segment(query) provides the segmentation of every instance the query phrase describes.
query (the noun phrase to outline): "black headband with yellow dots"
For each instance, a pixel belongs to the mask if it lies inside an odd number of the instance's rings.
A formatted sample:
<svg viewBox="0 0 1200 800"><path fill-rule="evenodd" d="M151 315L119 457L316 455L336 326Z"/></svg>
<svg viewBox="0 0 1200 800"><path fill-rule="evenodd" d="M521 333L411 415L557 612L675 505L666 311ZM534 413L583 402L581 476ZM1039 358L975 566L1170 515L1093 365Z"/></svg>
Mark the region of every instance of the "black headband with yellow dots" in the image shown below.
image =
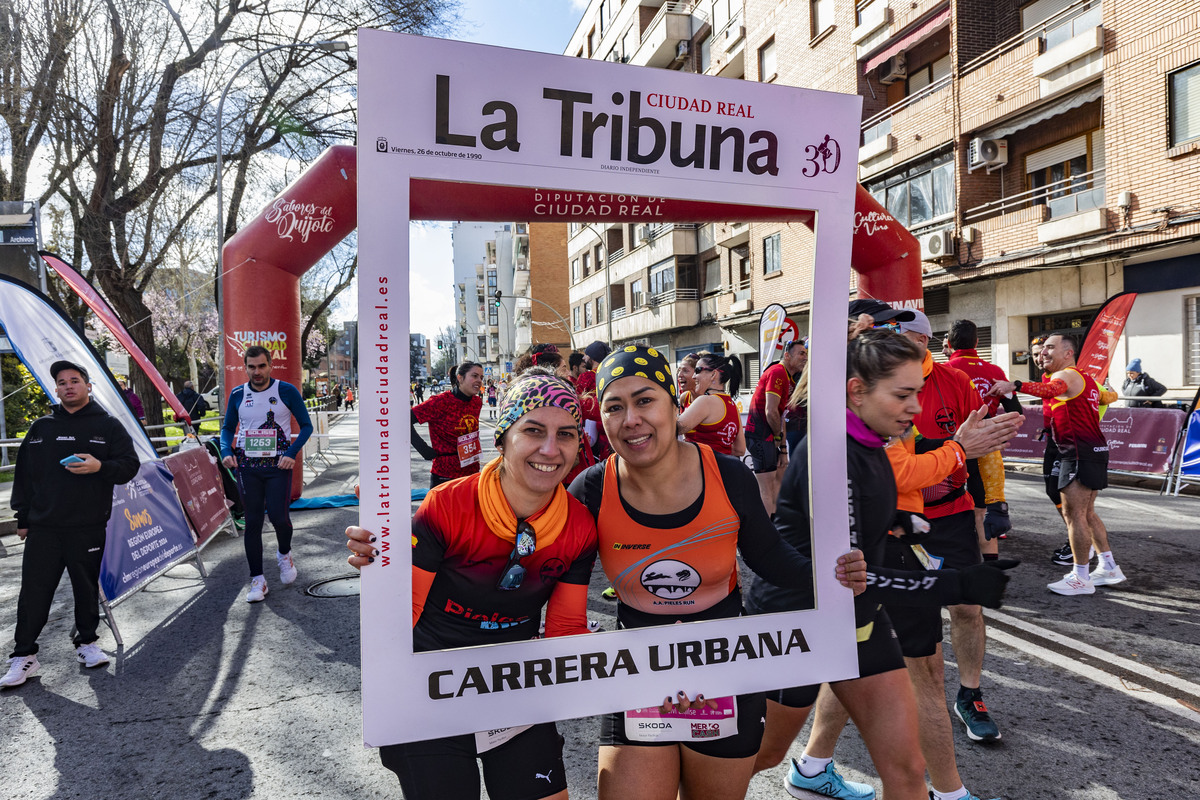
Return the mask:
<svg viewBox="0 0 1200 800"><path fill-rule="evenodd" d="M645 378L662 387L674 401L676 397L676 388L670 365L663 354L654 348L630 345L618 348L603 360L597 373L597 394L602 401L606 389L615 381L621 378L635 376Z"/></svg>

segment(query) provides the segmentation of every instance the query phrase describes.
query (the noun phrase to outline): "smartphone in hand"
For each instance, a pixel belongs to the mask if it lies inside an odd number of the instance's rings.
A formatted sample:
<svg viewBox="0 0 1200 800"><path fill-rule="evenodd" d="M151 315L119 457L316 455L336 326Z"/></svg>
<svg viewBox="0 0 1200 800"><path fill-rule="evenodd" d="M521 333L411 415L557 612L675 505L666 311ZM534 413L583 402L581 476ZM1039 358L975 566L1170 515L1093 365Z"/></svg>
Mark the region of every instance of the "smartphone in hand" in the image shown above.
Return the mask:
<svg viewBox="0 0 1200 800"><path fill-rule="evenodd" d="M60 464L66 466L72 464L79 463L83 463L84 459L76 455L72 454L61 460L60 459Z"/></svg>

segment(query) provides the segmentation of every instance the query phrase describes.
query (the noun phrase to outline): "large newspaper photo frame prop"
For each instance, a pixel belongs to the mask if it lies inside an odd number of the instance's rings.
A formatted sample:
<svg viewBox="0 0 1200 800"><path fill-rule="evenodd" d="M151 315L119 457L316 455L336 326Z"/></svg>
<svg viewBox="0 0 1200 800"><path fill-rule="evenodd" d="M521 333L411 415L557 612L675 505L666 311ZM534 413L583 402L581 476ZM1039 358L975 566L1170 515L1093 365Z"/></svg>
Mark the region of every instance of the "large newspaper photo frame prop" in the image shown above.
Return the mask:
<svg viewBox="0 0 1200 800"><path fill-rule="evenodd" d="M412 650L408 366L408 270L410 209L431 199L411 194L455 186L485 199L492 189L555 187L593 198L668 198L744 206L752 220L756 209L806 210L817 214L810 370L816 386L844 384L846 307L849 279L861 98L363 29L359 34L359 252L361 524L378 534L382 557L362 571L361 603L364 742L376 746L646 706L682 689L712 697L857 676L852 597L834 578L834 559L848 548L843 397L840 391L816 393L810 401L812 452L822 454L813 474L816 610L421 653ZM719 165L676 167L667 151L675 127L688 149L700 127L714 141L718 129L741 128L745 157L735 161L731 144ZM600 127L591 153L582 146L583 112L625 127L619 137ZM650 654L665 662L680 645L701 655L686 668L655 669ZM651 119L657 120L666 140L658 148Z"/></svg>

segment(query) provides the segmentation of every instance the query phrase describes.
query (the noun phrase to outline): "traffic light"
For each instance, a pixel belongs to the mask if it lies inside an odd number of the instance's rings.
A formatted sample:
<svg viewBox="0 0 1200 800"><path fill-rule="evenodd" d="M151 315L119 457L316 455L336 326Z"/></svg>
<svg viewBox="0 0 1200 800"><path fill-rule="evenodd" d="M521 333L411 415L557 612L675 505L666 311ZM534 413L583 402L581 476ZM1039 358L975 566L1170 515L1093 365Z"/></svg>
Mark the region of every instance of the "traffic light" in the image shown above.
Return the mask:
<svg viewBox="0 0 1200 800"><path fill-rule="evenodd" d="M439 350L440 350L444 349L444 345L443 340L439 338L437 341L437 346Z"/></svg>
<svg viewBox="0 0 1200 800"><path fill-rule="evenodd" d="M497 290L494 295L495 299L495 307L500 308L501 306L502 290Z"/></svg>

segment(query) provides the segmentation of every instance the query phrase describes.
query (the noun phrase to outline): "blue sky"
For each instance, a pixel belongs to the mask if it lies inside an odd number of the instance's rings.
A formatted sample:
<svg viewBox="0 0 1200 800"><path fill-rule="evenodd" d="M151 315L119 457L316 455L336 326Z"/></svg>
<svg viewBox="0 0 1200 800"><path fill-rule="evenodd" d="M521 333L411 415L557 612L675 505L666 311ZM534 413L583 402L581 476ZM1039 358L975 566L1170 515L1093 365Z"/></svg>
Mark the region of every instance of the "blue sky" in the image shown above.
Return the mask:
<svg viewBox="0 0 1200 800"><path fill-rule="evenodd" d="M563 52L587 5L587 0L463 0L462 7L464 23L461 30L454 38L486 44L556 53Z"/></svg>
<svg viewBox="0 0 1200 800"><path fill-rule="evenodd" d="M587 0L462 0L462 24L451 38L484 44L561 54L565 48L587 5ZM410 230L410 248L412 271L410 275L410 330L432 338L454 321L452 249L449 223L413 224ZM354 300L351 296L344 307L348 318L354 315Z"/></svg>

